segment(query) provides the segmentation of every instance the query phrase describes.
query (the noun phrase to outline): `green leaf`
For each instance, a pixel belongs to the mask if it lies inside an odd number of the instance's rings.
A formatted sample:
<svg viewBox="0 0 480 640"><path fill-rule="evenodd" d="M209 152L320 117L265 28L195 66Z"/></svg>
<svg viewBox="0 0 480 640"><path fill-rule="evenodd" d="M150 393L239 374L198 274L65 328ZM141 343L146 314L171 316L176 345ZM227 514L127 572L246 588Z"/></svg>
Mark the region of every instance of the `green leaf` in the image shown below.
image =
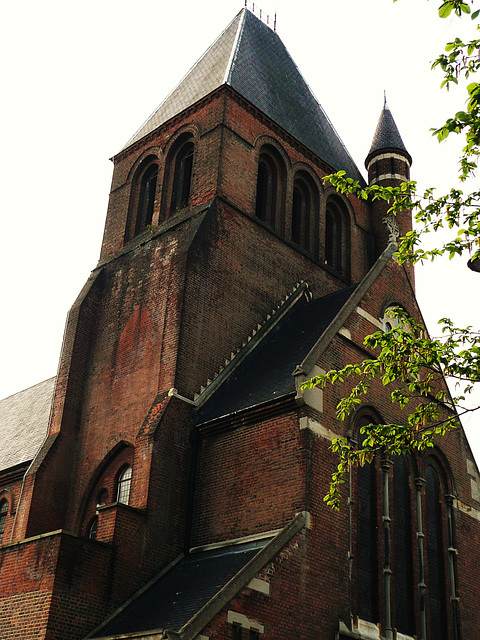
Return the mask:
<svg viewBox="0 0 480 640"><path fill-rule="evenodd" d="M454 3L450 1L451 2L444 2L439 8L439 16L440 18L444 18L448 17L454 8Z"/></svg>

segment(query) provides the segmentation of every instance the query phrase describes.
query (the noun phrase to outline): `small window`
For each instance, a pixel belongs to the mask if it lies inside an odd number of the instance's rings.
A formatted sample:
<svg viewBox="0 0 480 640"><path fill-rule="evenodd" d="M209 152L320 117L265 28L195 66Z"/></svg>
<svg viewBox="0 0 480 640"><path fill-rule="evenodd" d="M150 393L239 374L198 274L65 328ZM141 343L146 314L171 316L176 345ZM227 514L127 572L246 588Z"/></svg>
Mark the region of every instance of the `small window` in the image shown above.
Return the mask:
<svg viewBox="0 0 480 640"><path fill-rule="evenodd" d="M277 203L277 188L278 178L275 164L271 158L266 154L262 154L259 161L257 181L256 208L256 216L261 220L270 226L274 227L275 223Z"/></svg>
<svg viewBox="0 0 480 640"><path fill-rule="evenodd" d="M311 176L305 171L301 171L296 174L293 188L291 230L291 237L292 241L301 246L311 254L318 259L318 242L317 233L312 234L312 227L317 230L319 225L318 216L318 205L319 197L318 190Z"/></svg>
<svg viewBox="0 0 480 640"><path fill-rule="evenodd" d="M345 276L349 276L349 239L348 216L343 205L336 199L330 199L327 203L325 229L325 263L331 267L337 272Z"/></svg>
<svg viewBox="0 0 480 640"><path fill-rule="evenodd" d="M98 516L95 516L92 521L90 525L88 535L89 539L95 540L97 539L98 527Z"/></svg>
<svg viewBox="0 0 480 640"><path fill-rule="evenodd" d="M117 502L129 505L129 500L131 484L132 473L132 469L129 465L122 470L119 476L117 486Z"/></svg>
<svg viewBox="0 0 480 640"><path fill-rule="evenodd" d="M172 195L170 211L173 212L187 207L189 203L193 165L193 160L194 146L193 142L189 141L184 144L177 153L175 159L174 174L172 189Z"/></svg>
<svg viewBox="0 0 480 640"><path fill-rule="evenodd" d="M260 636L259 631L255 629L250 629L249 638L249 640L259 640Z"/></svg>
<svg viewBox="0 0 480 640"><path fill-rule="evenodd" d="M134 234L135 236L147 228L147 226L151 225L154 207L157 181L158 171L158 164L152 164L147 169L143 175L141 180L137 214Z"/></svg>
<svg viewBox="0 0 480 640"><path fill-rule="evenodd" d="M233 624L232 627L232 640L242 640L242 626L239 624Z"/></svg>
<svg viewBox="0 0 480 640"><path fill-rule="evenodd" d="M286 171L284 162L277 150L269 144L262 148L259 158L256 191L255 216L269 226L277 231L280 235L284 235L284 228L285 224L284 215L285 188L286 180Z"/></svg>
<svg viewBox="0 0 480 640"><path fill-rule="evenodd" d="M8 513L8 502L5 498L0 501L0 543L1 543L5 529Z"/></svg>
<svg viewBox="0 0 480 640"><path fill-rule="evenodd" d="M153 214L154 210L159 166L155 156L148 156L140 166L136 173L132 183L131 198L126 228L125 239L129 241L147 228L152 222Z"/></svg>

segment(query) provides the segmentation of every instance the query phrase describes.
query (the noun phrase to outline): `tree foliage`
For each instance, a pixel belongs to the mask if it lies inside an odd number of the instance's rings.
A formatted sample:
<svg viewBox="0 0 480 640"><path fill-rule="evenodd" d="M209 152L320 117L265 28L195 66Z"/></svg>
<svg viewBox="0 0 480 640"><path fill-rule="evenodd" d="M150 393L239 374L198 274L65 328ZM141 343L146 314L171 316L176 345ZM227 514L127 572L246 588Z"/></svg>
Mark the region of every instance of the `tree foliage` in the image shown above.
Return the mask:
<svg viewBox="0 0 480 640"><path fill-rule="evenodd" d="M337 418L344 420L359 406L375 379L389 389L392 403L407 410L408 418L404 424L372 424L361 427L362 445L358 446L348 438L335 439L330 446L338 456L338 464L325 499L332 508L339 508L344 475L351 465L362 465L371 462L378 451L385 455L398 455L433 447L435 438L460 425L458 415L477 409L464 406L466 398L480 380L480 332L470 327L458 328L447 317L440 320L440 336L431 339L424 328L399 308L391 312L397 319L397 326L389 331L379 331L365 338L365 346L372 354L371 358L313 378L305 383L304 388L338 383L352 377L353 385L349 394L340 401L337 407ZM441 256L471 255L473 261L480 258L480 190L467 191L456 187L439 196L433 188L419 193L415 181L405 182L397 187L382 187L377 184L364 187L341 171L324 179L342 193L354 195L363 200L382 200L388 203L388 213L395 215L404 210L411 210L415 221L414 229L400 239L395 256L399 263L433 260ZM452 134L463 136L464 144L459 161L459 183L466 186L476 172L480 153L480 82L472 81L467 84L465 107L432 132L440 142ZM443 77L441 86L448 90L462 79L474 79L480 67L480 38L466 41L456 37L433 62L432 68L441 70ZM439 5L439 18L470 16L480 30L480 9L472 11L471 5L459 0L450 0ZM432 249L423 244L426 235L442 229L448 235ZM442 382L444 376L455 381L456 396L451 399Z"/></svg>

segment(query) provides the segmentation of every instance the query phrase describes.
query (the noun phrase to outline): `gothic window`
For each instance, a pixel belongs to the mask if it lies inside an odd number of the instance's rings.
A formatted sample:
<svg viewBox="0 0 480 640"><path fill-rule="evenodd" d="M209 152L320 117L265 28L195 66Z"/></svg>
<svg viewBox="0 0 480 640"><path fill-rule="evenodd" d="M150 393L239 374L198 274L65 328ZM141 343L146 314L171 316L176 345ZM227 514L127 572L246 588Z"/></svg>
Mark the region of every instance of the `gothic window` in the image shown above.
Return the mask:
<svg viewBox="0 0 480 640"><path fill-rule="evenodd" d="M171 193L170 214L188 206L190 197L193 163L194 146L193 141L188 140L174 153L172 170L173 172L173 180Z"/></svg>
<svg viewBox="0 0 480 640"><path fill-rule="evenodd" d="M330 198L327 203L326 211L325 234L325 263L331 267L338 273L346 277L349 277L349 227L348 222L349 218L344 205L338 198Z"/></svg>
<svg viewBox="0 0 480 640"><path fill-rule="evenodd" d="M258 167L257 180L255 214L258 218L281 234L283 234L283 230L284 222L282 218L284 198L285 180L285 169L283 161L274 147L266 146L260 155Z"/></svg>
<svg viewBox="0 0 480 640"><path fill-rule="evenodd" d="M95 540L97 539L98 527L98 517L99 516L95 515L91 522L88 533L88 537L91 539Z"/></svg>
<svg viewBox="0 0 480 640"><path fill-rule="evenodd" d="M451 620L448 612L448 590L455 594L455 580L453 525L445 504L445 492L438 469L428 461L425 470L425 493L422 499L423 480L414 477L412 470L414 460L403 456L380 460L377 455L374 461L357 469L357 548L357 615L361 620L390 627L407 636L414 636L420 632L417 624L428 630L428 636L440 640L448 640L449 625L457 626L456 611L452 604ZM376 421L370 416L364 414L357 422L358 428ZM452 546L453 552L448 558L450 578L446 569L447 561L446 552ZM426 583L426 603L422 592ZM359 435L360 443L365 436Z"/></svg>
<svg viewBox="0 0 480 640"><path fill-rule="evenodd" d="M126 232L126 240L128 241L146 229L152 222L156 192L158 172L158 164L156 158L150 157L144 161L137 172L132 185L132 193Z"/></svg>
<svg viewBox="0 0 480 640"><path fill-rule="evenodd" d="M129 505L130 490L131 488L132 468L129 466L124 467L119 475L117 483L117 502Z"/></svg>
<svg viewBox="0 0 480 640"><path fill-rule="evenodd" d="M291 225L293 242L298 244L311 253L316 254L317 248L311 234L312 223L316 222L316 218L318 207L318 192L310 176L305 172L299 172L295 178L293 192Z"/></svg>
<svg viewBox="0 0 480 640"><path fill-rule="evenodd" d="M9 508L8 502L5 498L0 501L0 544L1 544L6 525L8 514L8 506Z"/></svg>

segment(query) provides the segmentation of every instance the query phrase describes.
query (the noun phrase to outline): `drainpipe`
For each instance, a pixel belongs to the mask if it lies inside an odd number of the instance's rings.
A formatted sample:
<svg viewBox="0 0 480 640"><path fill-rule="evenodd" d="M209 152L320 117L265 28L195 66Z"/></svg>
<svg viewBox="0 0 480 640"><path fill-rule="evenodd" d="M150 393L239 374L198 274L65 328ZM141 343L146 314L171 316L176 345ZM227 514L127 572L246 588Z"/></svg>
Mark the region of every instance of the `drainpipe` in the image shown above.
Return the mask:
<svg viewBox="0 0 480 640"><path fill-rule="evenodd" d="M424 540L425 536L423 530L422 507L422 491L426 481L422 478L415 478L416 494L417 529L416 535L418 550L419 576L418 590L419 596L421 632L420 640L426 640L426 612L425 608L426 594L425 571L424 546Z"/></svg>
<svg viewBox="0 0 480 640"><path fill-rule="evenodd" d="M390 460L386 459L382 459L381 464L383 476L383 514L382 518L384 538L384 566L383 570L384 580L385 606L385 620L386 624L385 633L386 640L393 640L393 632L391 616L391 584L392 580L391 559L391 521L389 509L389 472L392 464Z"/></svg>
<svg viewBox="0 0 480 640"><path fill-rule="evenodd" d="M456 592L456 584L455 567L457 551L455 547L454 528L454 496L450 494L446 494L445 498L447 507L448 531L448 559L450 582L450 599L452 611L453 635L454 633L453 640L460 640L460 631L458 605L459 599Z"/></svg>

